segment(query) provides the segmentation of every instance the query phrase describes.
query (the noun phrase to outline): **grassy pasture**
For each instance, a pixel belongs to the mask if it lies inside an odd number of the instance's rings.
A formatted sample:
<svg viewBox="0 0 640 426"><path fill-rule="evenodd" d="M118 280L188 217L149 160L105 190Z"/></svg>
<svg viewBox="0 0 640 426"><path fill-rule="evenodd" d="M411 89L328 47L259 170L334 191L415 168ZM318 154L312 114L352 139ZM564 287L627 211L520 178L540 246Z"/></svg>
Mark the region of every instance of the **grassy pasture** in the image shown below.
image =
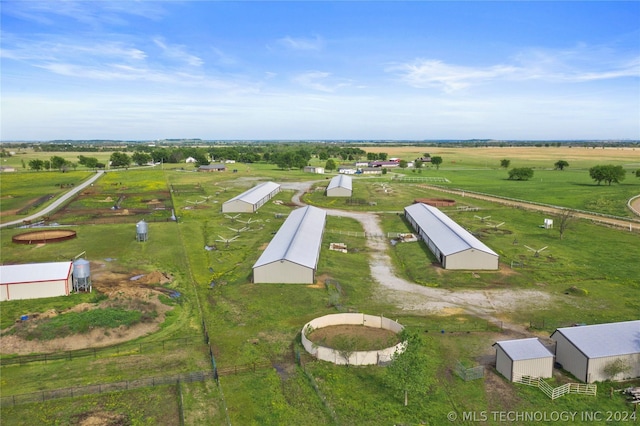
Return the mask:
<svg viewBox="0 0 640 426"><path fill-rule="evenodd" d="M362 232L358 221L328 216L317 275L318 285L258 285L250 283L251 267L290 211L292 191L284 190L255 214L241 214L235 222L219 212L221 203L263 180L281 182L320 181L316 186L324 185L327 177L263 165L238 166L238 173L194 173L177 169L109 172L93 188L138 195L178 187L171 195L179 222L151 223L148 243L136 243L133 224L79 226L77 239L38 247L11 244L11 236L22 230L3 228L0 238L2 263L35 262L69 259L86 250L86 258L103 262L111 269L132 273L160 270L175 277L170 286L183 294L159 332L138 339L143 342L199 333L202 318L208 327L218 368L270 361L278 368L220 377L224 402L214 382L183 385L186 424L225 424L225 404L232 424L333 424L332 409L339 424L443 424L449 411L492 410L584 411L629 410L620 398L609 399L605 383L597 398L570 395L552 403L537 389L511 385L498 376L466 383L450 372L457 359L475 365L478 356L491 353L494 340L507 337L482 320L467 316L407 316L401 308L377 299L369 267L366 240L339 232ZM541 336L566 323L615 321L636 317L640 307L637 260L640 254L638 235L577 220L560 241L558 231L540 229L544 215L460 197L455 201L480 207L476 213L442 209L499 253L505 264L515 259L525 265L508 274L481 271L479 280L468 272L450 271L439 273L430 264L430 254L421 243L400 244L389 250L397 273L420 284L452 289L534 288L551 293L555 301L543 310L522 310L500 313L504 320L519 324L534 324ZM328 411L304 370L287 360L298 345L300 328L313 317L346 310L389 315L408 326L426 332L433 384L424 395L409 395L409 407L402 407L402 395L391 394L381 367L346 368L310 361L304 367L327 400ZM181 350L103 359L84 359L2 368L2 396L46 389L203 369L209 364L206 351L187 347ZM535 178L543 177L542 182L494 182L507 171L499 169L499 157L488 169L472 148L460 158L486 170L464 170L457 161L449 167L446 155L427 150L446 159L440 171L425 169L422 176L450 173L453 186L507 195L509 184L534 183L515 198L555 197L561 205L585 203L597 186L571 167L563 172L542 169L557 161L554 154L538 163ZM376 206L348 206L343 199L327 199L320 190L309 193L304 200L321 207L360 211L397 212L417 198L444 196L414 184L394 182L389 177L354 180L354 193L377 202ZM147 402L150 411L139 415L134 404L158 394L158 400L165 398L159 388L141 390L142 397L113 397L111 409L128 414L134 425L142 415L155 420L153 424L176 424L171 403L161 408ZM94 295L73 295L67 298L3 302L0 317L3 329L23 313L57 309L90 300ZM89 406L83 398L53 401L61 412L60 424L103 403L99 398ZM570 195L543 189L549 183L544 173L571 177L553 183L562 186L574 180L590 189ZM406 223L396 213L380 213L383 229L389 232L409 231ZM640 192L629 173L624 185L612 185L604 195L613 205L627 196L618 194L629 184L629 193ZM2 410L2 418L22 418L31 405ZM342 293L334 294L323 285L324 277L339 281ZM477 214L505 224L496 230L473 217ZM328 250L329 242L346 243L348 254ZM524 246L550 247L536 259ZM586 290L585 295L564 292L573 286ZM34 194L46 190L46 183L34 184ZM229 237L240 235L227 246L218 236ZM394 188L390 194L380 190L383 182ZM51 402L36 406L48 413ZM238 234L232 230L247 226L252 229ZM55 424L54 415L40 424ZM556 148L536 148L547 154ZM390 152L387 146L372 151ZM169 397L176 401L175 391L169 391Z"/></svg>

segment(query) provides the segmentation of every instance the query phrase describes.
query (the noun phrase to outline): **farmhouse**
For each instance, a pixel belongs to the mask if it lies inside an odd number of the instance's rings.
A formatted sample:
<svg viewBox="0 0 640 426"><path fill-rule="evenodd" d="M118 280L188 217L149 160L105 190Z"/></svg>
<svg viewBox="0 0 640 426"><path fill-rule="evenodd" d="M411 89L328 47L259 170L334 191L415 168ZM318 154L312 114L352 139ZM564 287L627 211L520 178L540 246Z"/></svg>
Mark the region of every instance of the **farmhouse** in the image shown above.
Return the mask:
<svg viewBox="0 0 640 426"><path fill-rule="evenodd" d="M0 265L0 301L32 299L52 297L69 295L72 288L72 275L73 265L71 261L65 262L58 262L31 264L13 265Z"/></svg>
<svg viewBox="0 0 640 426"><path fill-rule="evenodd" d="M546 378L552 377L553 370L554 356L540 341L538 338L521 339L498 341L493 345L496 349L496 370L510 381L517 381L524 376Z"/></svg>
<svg viewBox="0 0 640 426"><path fill-rule="evenodd" d="M405 216L416 232L425 242L430 250L436 257L444 269L498 270L499 255L492 250L443 213L437 208L421 203L417 203L404 208Z"/></svg>
<svg viewBox="0 0 640 426"><path fill-rule="evenodd" d="M558 328L550 337L556 341L556 361L561 364L563 368L571 373L577 378L587 383L606 380L621 380L640 377L640 320L582 326ZM616 372L610 367L616 364L627 367Z"/></svg>
<svg viewBox="0 0 640 426"><path fill-rule="evenodd" d="M309 173L324 174L325 169L323 168L325 167L313 166L305 166L304 168L304 172Z"/></svg>
<svg viewBox="0 0 640 426"><path fill-rule="evenodd" d="M340 174L331 179L329 184L326 190L326 195L329 197L352 197L352 180L351 176Z"/></svg>
<svg viewBox="0 0 640 426"><path fill-rule="evenodd" d="M288 217L257 261L253 266L253 283L288 283L311 284L315 282L315 274L320 252L322 240L326 219L326 211L312 206L307 206L293 211Z"/></svg>
<svg viewBox="0 0 640 426"><path fill-rule="evenodd" d="M222 204L222 213L253 213L263 205L280 191L280 185L273 182L264 182L227 201Z"/></svg>
<svg viewBox="0 0 640 426"><path fill-rule="evenodd" d="M199 167L198 166L198 171L201 172L221 172L226 171L226 167L225 165L220 163L216 163L216 164L203 165Z"/></svg>

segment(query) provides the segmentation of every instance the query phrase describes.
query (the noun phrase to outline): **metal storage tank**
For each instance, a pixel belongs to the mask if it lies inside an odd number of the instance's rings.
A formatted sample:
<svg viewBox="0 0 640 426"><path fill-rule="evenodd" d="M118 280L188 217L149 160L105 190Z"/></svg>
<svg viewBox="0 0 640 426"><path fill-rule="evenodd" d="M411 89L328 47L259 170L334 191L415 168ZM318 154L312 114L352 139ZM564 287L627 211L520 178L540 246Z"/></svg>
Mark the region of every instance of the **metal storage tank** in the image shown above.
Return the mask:
<svg viewBox="0 0 640 426"><path fill-rule="evenodd" d="M84 259L78 259L73 262L73 291L87 291L91 292L91 281L90 262Z"/></svg>
<svg viewBox="0 0 640 426"><path fill-rule="evenodd" d="M136 239L138 242L147 241L148 239L148 224L143 220L142 220L136 224Z"/></svg>

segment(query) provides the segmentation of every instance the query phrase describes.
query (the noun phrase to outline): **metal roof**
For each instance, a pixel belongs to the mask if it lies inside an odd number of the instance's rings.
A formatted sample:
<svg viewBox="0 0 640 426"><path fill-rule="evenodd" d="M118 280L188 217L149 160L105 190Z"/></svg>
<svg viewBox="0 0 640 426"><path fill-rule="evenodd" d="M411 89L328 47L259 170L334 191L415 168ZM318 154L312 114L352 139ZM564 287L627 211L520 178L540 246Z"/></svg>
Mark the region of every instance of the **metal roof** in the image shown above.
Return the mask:
<svg viewBox="0 0 640 426"><path fill-rule="evenodd" d="M476 249L498 257L497 254L454 221L436 208L422 203L417 203L405 208L405 213L408 213L418 225L429 237L444 255L449 255L470 249Z"/></svg>
<svg viewBox="0 0 640 426"><path fill-rule="evenodd" d="M72 269L72 261L58 262L14 265L0 265L0 285L20 283L28 283L68 279Z"/></svg>
<svg viewBox="0 0 640 426"><path fill-rule="evenodd" d="M496 342L493 346L498 345L506 353L508 357L514 361L553 357L554 355L542 344L538 338L527 338L525 339L520 339L500 341Z"/></svg>
<svg viewBox="0 0 640 426"><path fill-rule="evenodd" d="M225 204L231 202L236 201L240 201L245 202L251 204L255 204L262 200L274 191L280 189L280 184L272 182L264 182L236 196L225 202Z"/></svg>
<svg viewBox="0 0 640 426"><path fill-rule="evenodd" d="M344 188L352 191L352 178L347 175L341 174L332 178L327 187L327 191L335 188Z"/></svg>
<svg viewBox="0 0 640 426"><path fill-rule="evenodd" d="M559 328L551 335L552 339L556 332L561 334L586 356L589 358L595 358L640 353L640 320L581 326Z"/></svg>
<svg viewBox="0 0 640 426"><path fill-rule="evenodd" d="M285 260L311 268L316 267L319 256L326 217L326 211L312 206L307 206L293 211L282 225L265 250L253 266L254 268L275 262Z"/></svg>

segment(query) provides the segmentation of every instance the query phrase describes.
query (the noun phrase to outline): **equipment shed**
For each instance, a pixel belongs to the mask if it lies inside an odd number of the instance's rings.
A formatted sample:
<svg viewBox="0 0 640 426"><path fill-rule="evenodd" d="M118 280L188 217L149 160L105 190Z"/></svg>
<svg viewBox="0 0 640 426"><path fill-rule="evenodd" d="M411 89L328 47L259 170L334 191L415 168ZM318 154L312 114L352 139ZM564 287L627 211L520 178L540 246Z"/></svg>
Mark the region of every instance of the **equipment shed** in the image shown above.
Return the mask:
<svg viewBox="0 0 640 426"><path fill-rule="evenodd" d="M587 383L608 380L622 380L640 377L640 320L560 328L556 329L550 337L556 341L556 361L577 378ZM605 370L616 370L608 367L615 364L625 367L612 376Z"/></svg>
<svg viewBox="0 0 640 426"><path fill-rule="evenodd" d="M69 261L67 262L58 262L31 264L11 265L4 265L0 266L0 301L32 299L62 296L69 295L72 288L72 279L73 263Z"/></svg>
<svg viewBox="0 0 640 426"><path fill-rule="evenodd" d="M265 182L254 187L227 201L222 204L222 213L253 213L273 197L280 191L280 185L273 182Z"/></svg>
<svg viewBox="0 0 640 426"><path fill-rule="evenodd" d="M496 342L493 346L496 347L496 370L510 381L517 381L524 376L544 378L548 378L552 377L553 371L554 355L542 344L538 338L529 338L525 339L520 339L501 341Z"/></svg>
<svg viewBox="0 0 640 426"><path fill-rule="evenodd" d="M436 257L444 269L491 270L497 270L499 266L499 255L492 250L466 230L435 207L421 203L417 203L404 208L405 216L416 232L425 242L430 250Z"/></svg>
<svg viewBox="0 0 640 426"><path fill-rule="evenodd" d="M253 283L288 283L311 284L315 282L315 274L320 252L322 240L326 219L326 211L312 206L307 206L293 211L282 225L258 260L253 266Z"/></svg>
<svg viewBox="0 0 640 426"><path fill-rule="evenodd" d="M352 177L344 174L339 174L332 178L329 183L326 190L326 195L330 197L352 197Z"/></svg>

